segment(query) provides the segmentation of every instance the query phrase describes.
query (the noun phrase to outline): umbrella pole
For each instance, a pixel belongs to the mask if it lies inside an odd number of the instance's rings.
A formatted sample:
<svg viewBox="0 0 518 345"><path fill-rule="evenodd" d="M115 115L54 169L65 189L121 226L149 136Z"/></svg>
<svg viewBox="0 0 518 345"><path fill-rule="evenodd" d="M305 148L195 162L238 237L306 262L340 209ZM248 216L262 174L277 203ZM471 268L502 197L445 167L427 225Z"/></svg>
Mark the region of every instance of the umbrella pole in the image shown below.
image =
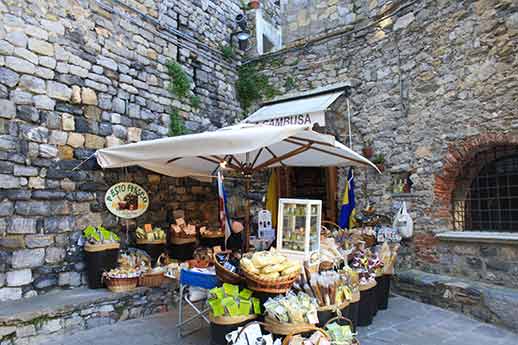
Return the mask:
<svg viewBox="0 0 518 345"><path fill-rule="evenodd" d="M248 196L249 191L250 187L250 178L246 178L245 183L245 196L246 194L245 207L246 210L245 219L246 226L245 231L245 244L244 246L245 252L248 252L250 243L250 202Z"/></svg>

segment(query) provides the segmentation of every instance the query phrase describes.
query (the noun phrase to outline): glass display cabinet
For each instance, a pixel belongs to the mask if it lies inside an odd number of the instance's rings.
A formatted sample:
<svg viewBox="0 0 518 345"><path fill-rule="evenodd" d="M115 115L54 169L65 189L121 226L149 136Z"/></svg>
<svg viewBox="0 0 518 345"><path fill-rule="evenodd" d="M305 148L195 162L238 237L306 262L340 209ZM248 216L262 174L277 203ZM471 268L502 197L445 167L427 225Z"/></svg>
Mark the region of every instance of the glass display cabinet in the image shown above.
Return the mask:
<svg viewBox="0 0 518 345"><path fill-rule="evenodd" d="M296 199L279 199L277 242L277 249L289 257L300 260L309 260L314 253L318 253L320 249L320 240L321 220L322 200Z"/></svg>

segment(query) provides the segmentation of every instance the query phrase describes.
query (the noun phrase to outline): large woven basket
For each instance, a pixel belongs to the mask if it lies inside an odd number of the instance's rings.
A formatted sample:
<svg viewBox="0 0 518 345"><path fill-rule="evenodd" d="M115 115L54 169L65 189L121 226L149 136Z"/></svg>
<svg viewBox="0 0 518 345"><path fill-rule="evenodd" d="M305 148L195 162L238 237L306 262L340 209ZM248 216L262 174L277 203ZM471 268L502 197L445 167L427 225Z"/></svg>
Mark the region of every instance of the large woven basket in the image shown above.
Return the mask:
<svg viewBox="0 0 518 345"><path fill-rule="evenodd" d="M327 321L325 325L322 327L324 328L333 322L337 322L339 324L346 323L350 326L351 330L351 332L354 328L353 324L351 320L342 316L338 316L336 317L331 319ZM353 339L352 344L355 345L360 345L360 343L358 339L354 336ZM332 345L337 343L335 343L331 342Z"/></svg>
<svg viewBox="0 0 518 345"><path fill-rule="evenodd" d="M280 277L276 279L265 279L261 276L250 272L246 270L241 267L241 271L246 281L247 287L251 290L258 292L262 292L275 294L279 294L287 292L291 288L293 284L300 275L300 270L290 275Z"/></svg>
<svg viewBox="0 0 518 345"><path fill-rule="evenodd" d="M288 345L291 343L290 342L294 336L301 333L312 332L320 332L323 336L329 340L330 340L330 338L326 331L322 329L315 326L313 326L312 329L306 330L303 332L298 331L294 331L290 333L283 339L282 344L283 345ZM315 345L319 345L320 343L320 339L317 344Z"/></svg>
<svg viewBox="0 0 518 345"><path fill-rule="evenodd" d="M150 273L144 274L138 278L138 286L151 287L160 287L165 283L167 282L167 278L165 277L163 272L158 272L160 273Z"/></svg>
<svg viewBox="0 0 518 345"><path fill-rule="evenodd" d="M182 237L172 236L170 242L171 240L171 244L178 245L182 245L186 244L195 243L196 241L196 237Z"/></svg>
<svg viewBox="0 0 518 345"><path fill-rule="evenodd" d="M304 333L312 331L315 329L315 325L307 323L281 323L266 316L265 319L264 328L268 331L276 335L287 335L293 333L297 334L300 333Z"/></svg>
<svg viewBox="0 0 518 345"><path fill-rule="evenodd" d="M129 278L112 278L108 276L104 276L103 278L105 282L108 289L113 292L126 292L134 290L137 286L139 277Z"/></svg>
<svg viewBox="0 0 518 345"><path fill-rule="evenodd" d="M166 239L156 240L138 239L136 240L136 244L142 244L140 245L148 244L152 244L157 245L166 244Z"/></svg>
<svg viewBox="0 0 518 345"><path fill-rule="evenodd" d="M227 283L238 285L244 281L244 278L240 275L236 273L230 271L225 268L224 267L224 266L219 263L216 257L216 253L215 255L214 253L213 258L216 274L220 281Z"/></svg>
<svg viewBox="0 0 518 345"><path fill-rule="evenodd" d="M250 315L230 316L219 316L217 317L213 316L211 312L210 312L208 316L209 320L213 323L219 325L232 325L239 324L256 319L257 315L252 314Z"/></svg>

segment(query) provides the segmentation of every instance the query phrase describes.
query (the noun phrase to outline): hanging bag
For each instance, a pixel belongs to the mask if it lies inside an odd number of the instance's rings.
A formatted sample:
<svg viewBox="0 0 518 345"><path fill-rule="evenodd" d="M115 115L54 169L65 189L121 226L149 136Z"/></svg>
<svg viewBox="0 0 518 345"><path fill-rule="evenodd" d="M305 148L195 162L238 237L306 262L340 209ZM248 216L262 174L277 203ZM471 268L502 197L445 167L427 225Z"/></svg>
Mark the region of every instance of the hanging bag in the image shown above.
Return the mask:
<svg viewBox="0 0 518 345"><path fill-rule="evenodd" d="M395 217L393 224L393 228L398 230L402 238L411 238L413 234L413 221L411 217L407 211L406 202L404 202Z"/></svg>

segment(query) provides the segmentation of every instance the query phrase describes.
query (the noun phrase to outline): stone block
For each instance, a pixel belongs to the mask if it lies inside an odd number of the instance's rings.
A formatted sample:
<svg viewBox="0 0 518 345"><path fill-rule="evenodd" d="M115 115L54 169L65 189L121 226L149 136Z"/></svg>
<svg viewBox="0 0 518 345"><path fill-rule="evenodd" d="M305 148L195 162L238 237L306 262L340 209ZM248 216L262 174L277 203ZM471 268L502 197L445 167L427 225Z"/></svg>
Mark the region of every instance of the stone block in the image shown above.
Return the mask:
<svg viewBox="0 0 518 345"><path fill-rule="evenodd" d="M72 271L70 272L63 272L59 274L58 283L59 286L80 286L81 284L81 274L77 272Z"/></svg>
<svg viewBox="0 0 518 345"><path fill-rule="evenodd" d="M27 42L28 40L26 34L22 31L11 31L4 37L7 41L15 46L24 48L27 46Z"/></svg>
<svg viewBox="0 0 518 345"><path fill-rule="evenodd" d="M50 216L50 206L48 202L44 201L17 201L15 207L15 212L20 215L33 216Z"/></svg>
<svg viewBox="0 0 518 345"><path fill-rule="evenodd" d="M69 179L68 178L64 178L60 183L62 189L67 192L71 192L75 190L75 183Z"/></svg>
<svg viewBox="0 0 518 345"><path fill-rule="evenodd" d="M64 101L69 101L71 97L72 93L72 89L67 86L67 85L53 81L48 81L47 84L47 93L49 97Z"/></svg>
<svg viewBox="0 0 518 345"><path fill-rule="evenodd" d="M37 95L33 97L34 104L36 108L46 110L54 110L54 109L56 102L52 99L45 95Z"/></svg>
<svg viewBox="0 0 518 345"><path fill-rule="evenodd" d="M12 267L16 269L23 268L30 268L42 266L44 262L45 255L45 251L42 247L37 249L29 249L14 251L12 258Z"/></svg>
<svg viewBox="0 0 518 345"><path fill-rule="evenodd" d="M25 242L23 236L19 235L14 236L10 235L0 237L0 247L11 249L24 249L25 247Z"/></svg>
<svg viewBox="0 0 518 345"><path fill-rule="evenodd" d="M81 134L77 133L70 133L68 137L67 144L72 147L74 148L83 147L85 141L85 137Z"/></svg>
<svg viewBox="0 0 518 345"><path fill-rule="evenodd" d="M20 126L21 136L24 138L30 141L36 142L39 143L46 143L48 140L48 129L44 127L35 127L26 125L22 125Z"/></svg>
<svg viewBox="0 0 518 345"><path fill-rule="evenodd" d="M15 216L11 218L8 224L8 233L13 234L32 234L36 233L36 219L32 218L27 218Z"/></svg>
<svg viewBox="0 0 518 345"><path fill-rule="evenodd" d="M5 287L7 288L0 288L0 302L21 299L22 295L22 289L20 288L9 288ZM2 332L2 328L3 328L3 332L9 331L5 328L10 328L8 327L4 328L4 327L0 327L0 335ZM15 333L16 327L13 327L14 329L11 333Z"/></svg>
<svg viewBox="0 0 518 345"><path fill-rule="evenodd" d="M17 57L19 57L28 61L36 65L38 64L38 56L29 50L20 47L16 47L14 50L13 55Z"/></svg>
<svg viewBox="0 0 518 345"><path fill-rule="evenodd" d="M19 338L29 337L35 335L36 335L36 330L34 325L29 325L23 325L17 326L16 331L16 336Z"/></svg>
<svg viewBox="0 0 518 345"><path fill-rule="evenodd" d="M14 51L14 46L8 42L6 41L1 40L0 43L0 54L3 55L12 55Z"/></svg>
<svg viewBox="0 0 518 345"><path fill-rule="evenodd" d="M3 181L0 185L0 189L11 189L20 188L21 186L21 182L20 178L11 175L1 174L0 175L0 181Z"/></svg>
<svg viewBox="0 0 518 345"><path fill-rule="evenodd" d="M38 331L43 334L47 334L54 333L62 329L62 320L60 319L51 319L53 320L49 320L42 325L40 330Z"/></svg>
<svg viewBox="0 0 518 345"><path fill-rule="evenodd" d="M44 189L46 186L45 179L41 177L37 176L38 177L30 177L28 183L28 188L33 189Z"/></svg>
<svg viewBox="0 0 518 345"><path fill-rule="evenodd" d="M91 106L86 106L84 109L84 114L86 118L97 121L100 121L101 117L102 110L99 107L90 105Z"/></svg>
<svg viewBox="0 0 518 345"><path fill-rule="evenodd" d="M52 56L54 56L54 46L46 41L40 40L34 38L30 38L28 41L28 47L30 50L35 52L41 55Z"/></svg>
<svg viewBox="0 0 518 345"><path fill-rule="evenodd" d="M19 81L19 87L20 87L33 93L40 94L44 94L46 91L46 84L44 80L30 75L22 75L22 76Z"/></svg>
<svg viewBox="0 0 518 345"><path fill-rule="evenodd" d="M128 130L128 141L131 142L137 142L141 141L142 128L133 127L129 127Z"/></svg>
<svg viewBox="0 0 518 345"><path fill-rule="evenodd" d="M62 129L65 131L74 131L75 129L75 119L73 115L67 113L63 113L65 114L62 114Z"/></svg>
<svg viewBox="0 0 518 345"><path fill-rule="evenodd" d="M12 287L17 287L29 284L32 282L32 271L29 269L21 269L23 270L10 271L6 273L6 278L7 286Z"/></svg>
<svg viewBox="0 0 518 345"><path fill-rule="evenodd" d="M114 136L107 136L106 139L106 147L109 147L121 145L123 144L123 141L120 139Z"/></svg>
<svg viewBox="0 0 518 345"><path fill-rule="evenodd" d="M52 247L50 247L46 249L46 251L45 262L49 264L55 264L63 261L66 255L66 252L64 248Z"/></svg>
<svg viewBox="0 0 518 345"><path fill-rule="evenodd" d="M58 157L62 160L72 160L74 157L74 151L72 147L68 146L59 146L58 149Z"/></svg>
<svg viewBox="0 0 518 345"><path fill-rule="evenodd" d="M94 90L91 90L93 89L83 87L81 93L81 95L82 103L88 105L97 105L97 96Z"/></svg>
<svg viewBox="0 0 518 345"><path fill-rule="evenodd" d="M56 66L56 61L54 58L46 56L42 56L40 57L39 58L39 64L50 69L54 69Z"/></svg>
<svg viewBox="0 0 518 345"><path fill-rule="evenodd" d="M72 88L71 103L76 104L80 104L81 102L81 89L79 86L75 85L73 85Z"/></svg>
<svg viewBox="0 0 518 345"><path fill-rule="evenodd" d="M44 158L56 158L58 155L58 150L56 146L47 144L43 144L39 146L39 155Z"/></svg>
<svg viewBox="0 0 518 345"><path fill-rule="evenodd" d="M5 64L11 69L15 71L16 72L27 74L34 74L36 68L35 65L30 62L20 58L11 56L7 56L5 59Z"/></svg>
<svg viewBox="0 0 518 345"><path fill-rule="evenodd" d="M27 248L31 249L36 248L42 248L47 247L53 244L54 242L54 236L52 235L29 235L25 237L25 243L27 247Z"/></svg>
<svg viewBox="0 0 518 345"><path fill-rule="evenodd" d="M15 103L12 101L4 99L0 99L0 118L13 119L16 115L16 110Z"/></svg>
<svg viewBox="0 0 518 345"><path fill-rule="evenodd" d="M35 167L16 165L14 167L13 174L16 176L37 176L39 172L39 169Z"/></svg>
<svg viewBox="0 0 518 345"><path fill-rule="evenodd" d="M58 145L65 145L67 142L68 137L68 133L61 131L55 130L50 132L49 138L48 140L49 144Z"/></svg>
<svg viewBox="0 0 518 345"><path fill-rule="evenodd" d="M3 217L12 215L14 211L14 205L11 201L7 200L4 200L0 202L0 216L4 216Z"/></svg>
<svg viewBox="0 0 518 345"><path fill-rule="evenodd" d="M12 87L16 86L19 80L19 75L15 72L10 69L2 67L0 69L0 84L4 84L7 86L12 88Z"/></svg>

